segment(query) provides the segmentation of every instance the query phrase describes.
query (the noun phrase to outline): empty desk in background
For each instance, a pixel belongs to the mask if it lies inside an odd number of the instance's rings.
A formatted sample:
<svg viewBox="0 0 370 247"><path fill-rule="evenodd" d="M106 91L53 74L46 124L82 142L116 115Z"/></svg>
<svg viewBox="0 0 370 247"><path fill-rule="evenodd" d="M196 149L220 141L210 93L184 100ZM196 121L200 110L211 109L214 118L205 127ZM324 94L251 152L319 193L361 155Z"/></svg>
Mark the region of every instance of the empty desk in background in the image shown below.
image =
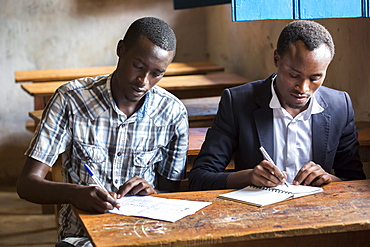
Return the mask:
<svg viewBox="0 0 370 247"><path fill-rule="evenodd" d="M360 146L360 150L359 148L361 159L364 162L370 162L370 122L361 121L357 121L359 122L356 122L356 126L358 134L358 139ZM370 171L370 168L365 167L366 172L367 171ZM364 164L365 166L367 165L368 166L370 164ZM367 176L369 175L368 173Z"/></svg>
<svg viewBox="0 0 370 247"><path fill-rule="evenodd" d="M112 73L115 70L116 66L103 66L99 67L76 68L64 69L35 70L23 71L15 71L15 82L30 82L34 83L45 82L47 83L52 82L56 82L63 83L79 78L86 77L90 77ZM213 63L209 62L189 62L185 63L177 62L172 62L168 67L165 76L191 75L198 74L204 74L216 72L220 72L224 71L224 68ZM43 96L34 96L34 110L42 109L45 105L49 97L49 96L41 95Z"/></svg>
<svg viewBox="0 0 370 247"><path fill-rule="evenodd" d="M79 210L75 210L80 218L92 241L97 247L108 246L231 246L270 246L279 247L302 246L370 246L370 240L370 180L337 182L324 186L324 192L318 194L295 199L259 208L245 204L217 198L218 195L232 190L184 192L153 195L158 197L212 202L212 204L191 215L173 223L136 217L132 217L106 213L102 214L87 213Z"/></svg>
<svg viewBox="0 0 370 247"><path fill-rule="evenodd" d="M213 73L215 74L199 75L177 76L171 76L162 78L158 85L172 93L180 99L193 98L217 96L221 95L224 89L244 84L250 82L251 80L235 74L219 73ZM44 100L41 105L35 105L34 111L43 109L51 95L52 95L59 86L63 85L66 81L60 82L46 82L23 84L20 86L30 95L39 98L43 98Z"/></svg>
<svg viewBox="0 0 370 247"><path fill-rule="evenodd" d="M116 68L116 66L101 66L97 67L76 68L62 69L35 70L21 71L15 71L15 82L37 82L60 81L68 81L79 78L86 77L91 77L101 75L109 74L113 72ZM186 63L176 62L172 62L168 67L165 76L185 75L196 74L205 74L215 72L220 72L224 70L224 68L213 63L209 62L190 62Z"/></svg>

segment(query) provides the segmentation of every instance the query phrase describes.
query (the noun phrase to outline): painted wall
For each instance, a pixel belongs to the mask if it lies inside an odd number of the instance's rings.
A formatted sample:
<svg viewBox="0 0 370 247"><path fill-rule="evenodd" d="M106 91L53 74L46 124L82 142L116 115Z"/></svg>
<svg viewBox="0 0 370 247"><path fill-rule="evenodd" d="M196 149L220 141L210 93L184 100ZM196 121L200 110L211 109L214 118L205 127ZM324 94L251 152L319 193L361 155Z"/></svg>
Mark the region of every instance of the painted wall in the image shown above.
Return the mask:
<svg viewBox="0 0 370 247"><path fill-rule="evenodd" d="M267 77L275 71L273 60L273 52L276 48L277 39L283 27L290 22L289 20L271 21L231 22L231 4L207 7L207 48L210 55L210 60L223 66L225 66L227 71L239 74L252 79L262 79ZM332 62L329 67L326 79L324 85L334 88L347 91L350 95L352 99L355 112L356 121L370 121L370 18L361 18L359 19L321 19L316 21L324 25L332 35L336 46L336 54Z"/></svg>
<svg viewBox="0 0 370 247"><path fill-rule="evenodd" d="M117 41L122 38L131 21L144 16L154 16L165 20L173 27L178 39L178 48L175 61L194 61L207 60L207 55L205 47L205 20L204 9L180 10L173 10L172 0L143 0L138 1L126 0L0 0L0 88L0 184L14 184L23 165L25 159L24 154L33 135L25 129L25 122L29 119L28 112L33 110L33 98L27 94L21 89L20 84L15 84L14 71L45 69L82 67L112 65L116 64L117 60L115 53Z"/></svg>

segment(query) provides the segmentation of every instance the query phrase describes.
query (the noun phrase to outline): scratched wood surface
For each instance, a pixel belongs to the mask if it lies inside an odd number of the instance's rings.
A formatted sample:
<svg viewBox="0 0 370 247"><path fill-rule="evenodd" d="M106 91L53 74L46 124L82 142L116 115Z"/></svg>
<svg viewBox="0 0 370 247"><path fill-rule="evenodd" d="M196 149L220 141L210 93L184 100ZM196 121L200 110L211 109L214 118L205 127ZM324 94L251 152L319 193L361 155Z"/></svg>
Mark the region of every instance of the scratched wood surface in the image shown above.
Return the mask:
<svg viewBox="0 0 370 247"><path fill-rule="evenodd" d="M67 81L72 80L78 78L94 76L109 74L113 72L116 68L116 66L102 66L98 67L77 68L59 69L40 70L18 71L15 72L15 82L36 82L59 81ZM210 62L190 62L186 63L174 62L168 66L165 76L183 75L196 74L204 74L212 72L220 72L224 70L224 68L220 66Z"/></svg>
<svg viewBox="0 0 370 247"><path fill-rule="evenodd" d="M324 187L324 192L318 194L283 202L260 208L217 198L217 195L231 190L196 192L187 192L156 195L160 197L213 202L210 206L202 209L193 215L188 216L174 223L136 217L132 217L110 214L90 214L76 210L92 240L96 246L210 246L218 245L235 246L245 246L243 242L256 243L258 247L268 243L278 246L292 239L295 244L289 246L309 246L317 240L321 243L344 241L351 244L346 246L369 246L370 240L367 236L370 232L370 180L356 181L332 183ZM308 244L299 245L301 239L306 240ZM324 242L322 236L329 236Z"/></svg>
<svg viewBox="0 0 370 247"><path fill-rule="evenodd" d="M188 112L189 123L189 127L211 127L213 120L217 113L218 108L218 104L220 100L221 96L215 96L213 97L192 98L190 99L182 99L182 100Z"/></svg>

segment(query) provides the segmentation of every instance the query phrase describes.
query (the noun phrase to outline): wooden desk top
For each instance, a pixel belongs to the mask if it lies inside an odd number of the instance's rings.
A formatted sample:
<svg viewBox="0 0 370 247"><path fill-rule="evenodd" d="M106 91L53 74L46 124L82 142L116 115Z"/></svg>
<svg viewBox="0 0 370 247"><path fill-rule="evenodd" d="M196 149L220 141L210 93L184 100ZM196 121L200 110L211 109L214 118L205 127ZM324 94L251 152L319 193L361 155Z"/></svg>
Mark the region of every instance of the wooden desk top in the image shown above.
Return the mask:
<svg viewBox="0 0 370 247"><path fill-rule="evenodd" d="M356 126L358 134L358 140L360 144L360 146L370 146L370 122L361 121L357 121L359 122L356 122Z"/></svg>
<svg viewBox="0 0 370 247"><path fill-rule="evenodd" d="M252 81L246 78L235 74L219 73L214 74L200 75L174 76L162 78L158 85L159 86L169 91L173 91L174 90L178 91L185 90L189 91L202 90L213 90L219 88L231 87L243 84ZM56 82L42 82L36 83L22 84L21 86L26 92L32 96L51 96L55 91L58 87L64 84L69 81L60 81Z"/></svg>
<svg viewBox="0 0 370 247"><path fill-rule="evenodd" d="M229 246L244 246L241 242L254 240L269 240L281 247L281 242L275 240L287 237L295 237L311 235L311 239L327 234L331 234L358 231L370 231L370 179L361 181L339 182L326 185L323 193L295 199L260 208L217 198L217 195L231 190L215 191L171 193L155 195L159 197L213 202L210 206L205 207L193 215L188 216L174 223L136 217L132 217L110 214L91 214L76 210L95 245L100 246L208 246L216 244L225 244Z"/></svg>
<svg viewBox="0 0 370 247"><path fill-rule="evenodd" d="M202 127L204 128L189 128L189 140L188 155L190 155L197 156L200 151L202 145L205 139L206 134L208 129L207 127Z"/></svg>
<svg viewBox="0 0 370 247"><path fill-rule="evenodd" d="M64 69L36 70L24 71L19 71L15 72L15 82L36 82L59 81L69 81L78 78L108 74L112 73L115 70L116 66L101 66L99 67L76 68ZM190 62L186 63L174 62L168 66L165 76L181 75L196 74L205 74L211 72L220 72L224 70L224 68L210 62Z"/></svg>
<svg viewBox="0 0 370 247"><path fill-rule="evenodd" d="M221 97L219 96L215 96L213 97L194 98L190 99L181 99L181 100L184 104L188 112L188 114L189 122L194 121L200 121L213 120L217 113L218 107L219 102ZM211 125L207 126L210 127Z"/></svg>

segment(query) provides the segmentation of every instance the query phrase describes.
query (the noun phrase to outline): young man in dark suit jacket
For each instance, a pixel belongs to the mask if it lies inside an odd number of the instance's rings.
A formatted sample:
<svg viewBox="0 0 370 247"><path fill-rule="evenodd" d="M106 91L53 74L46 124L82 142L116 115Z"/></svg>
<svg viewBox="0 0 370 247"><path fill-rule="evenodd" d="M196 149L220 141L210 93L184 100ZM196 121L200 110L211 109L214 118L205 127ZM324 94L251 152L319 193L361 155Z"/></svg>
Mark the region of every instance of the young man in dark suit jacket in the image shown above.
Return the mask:
<svg viewBox="0 0 370 247"><path fill-rule="evenodd" d="M239 188L251 185L272 187L285 182L304 185L319 186L335 181L365 178L358 151L359 147L354 119L354 113L349 95L345 92L335 90L322 86L325 78L327 69L334 55L334 44L330 33L321 25L315 22L302 20L292 22L285 27L280 35L274 57L277 71L267 79L253 82L223 91L217 115L207 134L206 139L190 173L190 189L195 190L210 189ZM262 145L276 164L266 161L259 149ZM223 172L233 157L235 164L235 172ZM330 173L334 168L334 174Z"/></svg>

